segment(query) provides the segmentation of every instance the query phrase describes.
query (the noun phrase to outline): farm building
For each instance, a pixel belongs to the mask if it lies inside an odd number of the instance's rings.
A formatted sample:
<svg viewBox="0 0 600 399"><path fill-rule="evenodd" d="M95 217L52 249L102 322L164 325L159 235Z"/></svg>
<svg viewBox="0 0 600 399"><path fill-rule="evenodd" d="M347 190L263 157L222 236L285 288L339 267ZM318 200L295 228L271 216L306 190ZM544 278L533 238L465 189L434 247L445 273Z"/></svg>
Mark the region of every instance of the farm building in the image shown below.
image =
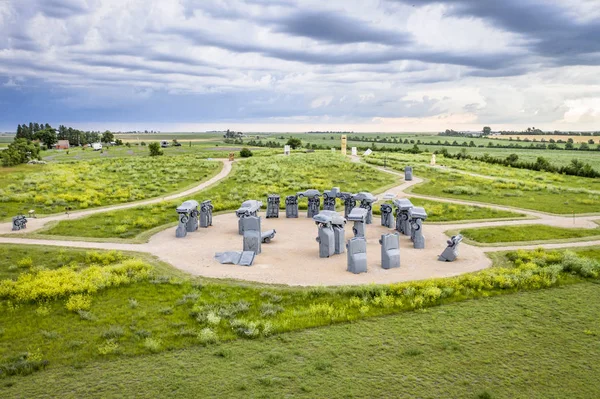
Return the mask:
<svg viewBox="0 0 600 399"><path fill-rule="evenodd" d="M58 141L55 148L58 149L68 149L70 148L69 141L67 140L58 140Z"/></svg>

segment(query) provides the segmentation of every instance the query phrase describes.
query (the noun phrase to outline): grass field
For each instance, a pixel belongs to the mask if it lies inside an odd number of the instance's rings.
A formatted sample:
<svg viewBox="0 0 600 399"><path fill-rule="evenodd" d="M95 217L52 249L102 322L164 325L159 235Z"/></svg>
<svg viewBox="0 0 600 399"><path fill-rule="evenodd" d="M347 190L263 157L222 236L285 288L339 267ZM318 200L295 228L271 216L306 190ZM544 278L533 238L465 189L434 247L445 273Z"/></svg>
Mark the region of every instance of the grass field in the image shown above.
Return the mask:
<svg viewBox="0 0 600 399"><path fill-rule="evenodd" d="M292 288L191 278L145 255L100 251L67 250L55 247L0 245L0 307L0 379L10 373L27 374L32 362L47 361L52 365L76 365L90 361L145 354L245 338L257 338L290 331L351 321L373 316L398 313L470 299L586 281L600 275L600 263L591 259L600 257L600 250L588 249L587 259L570 253L536 251L508 253L502 260L503 266L457 277L379 286L331 288Z"/></svg>
<svg viewBox="0 0 600 399"><path fill-rule="evenodd" d="M102 152L88 149L74 148L68 150L49 150L41 152L42 160L49 162L66 162L101 159L124 158L145 157L149 155L149 151L147 146L139 146L134 143L131 147L123 146L105 146ZM177 147L170 146L162 149L164 156L168 157L175 156L189 156L203 158L227 158L230 152L234 152L236 158L239 158L239 151L245 145L234 145L219 143L192 142L191 146L186 142L181 142L183 146ZM272 155L276 152L271 149L260 147L250 147L255 156L267 156ZM147 144L153 141L146 141ZM276 151L277 154L282 151Z"/></svg>
<svg viewBox="0 0 600 399"><path fill-rule="evenodd" d="M591 229L569 228L563 228L545 225L517 225L513 226L500 226L488 228L479 228L463 229L459 232L470 240L481 243L503 243L533 241L574 239L586 237L592 239L594 236L600 238L600 228Z"/></svg>
<svg viewBox="0 0 600 399"><path fill-rule="evenodd" d="M590 179L565 176L555 174L535 172L499 167L487 168L478 162L471 166L467 162L463 166L470 173L484 174L489 173L498 177L475 176L439 167L433 168L423 162L425 155L414 156L407 154L400 155L367 157L366 162L383 166L384 158L388 167L403 172L406 165L413 165L415 175L429 180L425 183L412 188L413 193L440 197L453 198L509 206L558 214L583 213L600 213L600 191L594 190L600 182L600 179ZM499 177L503 173L501 168L505 168L505 177ZM563 184L562 179L568 180Z"/></svg>
<svg viewBox="0 0 600 399"><path fill-rule="evenodd" d="M206 180L218 173L221 168L221 163L207 161L200 157L146 157L109 159L40 165L21 165L16 167L0 169L0 199L1 203L0 218L5 218L34 209L38 215L64 212L66 207L73 209L83 209L119 203L135 201L160 196Z"/></svg>
<svg viewBox="0 0 600 399"><path fill-rule="evenodd" d="M91 309L79 315L65 310L63 301L50 301L39 305L13 304L11 310L0 313L0 348L3 357L25 351L50 360L47 369L28 376L0 378L2 397L285 397L389 397L397 394L408 397L438 397L495 398L598 397L600 389L597 383L600 327L597 305L600 295L597 284L565 276L567 282L581 282L535 292L525 292L457 303L458 297L441 306L269 337L260 336L253 340L228 340L221 327L230 320L231 305L247 299L250 309L242 312L244 318L255 317L261 312L277 326L283 318L290 320L287 330L354 320L339 316L342 308L348 317L350 309L339 302L357 300L370 309L356 313L357 320L372 315L397 313L400 309L375 304L383 291L376 287L338 290L269 288L257 286L203 282L194 286L163 278L161 283L138 282L94 294ZM298 307L315 310L315 303L335 305L330 311L316 310L303 313ZM89 255L62 253L72 261L85 263ZM580 251L598 260L600 249ZM510 258L537 259L532 254L523 252ZM216 344L206 328L217 332L221 342ZM9 252L2 255L2 267L6 269ZM485 288L474 297L494 293ZM194 313L198 299L205 306ZM243 336L252 330L246 327L240 331ZM402 292L412 284L402 284ZM42 259L52 258L47 251Z"/></svg>
<svg viewBox="0 0 600 399"><path fill-rule="evenodd" d="M530 182L538 185L553 186L557 188L566 188L590 190L600 192L600 179L564 175L560 174L540 171L533 171L524 169L520 169L470 160L458 160L446 158L438 155L436 161L437 169L445 170L449 169L466 172L470 174L479 175L492 178L499 178L507 181ZM365 162L383 165L384 161L390 166L402 171L404 170L404 166L418 164L422 164L428 166L431 158L430 154L375 154L365 158Z"/></svg>
<svg viewBox="0 0 600 399"><path fill-rule="evenodd" d="M281 195L281 206L285 207L284 196L311 188L323 190L338 186L342 189L354 192L361 191L371 191L394 184L397 178L390 174L378 171L368 165L353 163L340 155L321 153L295 154L289 157L254 158L235 164L231 175L216 185L192 196L199 201L211 198L216 212L237 209L244 200L251 199L262 200L265 207L267 194L276 193ZM177 220L174 209L180 203L174 202L162 202L162 203L119 211L112 211L75 220L60 223L48 230L41 232L45 234L66 236L130 238L151 229ZM306 200L301 200L301 206L306 208Z"/></svg>
<svg viewBox="0 0 600 399"><path fill-rule="evenodd" d="M382 153L388 149L395 148L410 149L416 144L424 151L432 152L445 148L451 153L457 153L466 150L467 154L479 156L486 154L496 157L505 158L511 154L517 154L520 160L535 162L538 157L544 157L550 160L554 165L568 165L573 158L591 164L595 170L600 170L600 152L592 151L571 151L506 148L487 147L489 143L507 145L507 142L495 139L470 138L438 136L434 134L368 133L353 133L346 136L352 137L356 136L368 138L376 138L392 140L409 140L409 144L391 143L376 143L376 153ZM285 134L275 133L271 134L259 134L263 142L270 140L283 144L292 136L301 139L304 143L308 143L326 146L339 146L341 134L310 134L306 133L296 134L289 133ZM371 146L371 142L348 140L348 147L362 147ZM473 141L476 147L466 147L443 145L447 141L451 143L456 142L460 143ZM590 147L595 148L600 139L596 137L587 137L594 139L596 143ZM525 146L531 143L520 142L519 144ZM434 142L436 145L422 144ZM556 144L562 148L565 144ZM443 144L437 146L438 140ZM566 135L563 140L567 141Z"/></svg>
<svg viewBox="0 0 600 399"><path fill-rule="evenodd" d="M410 198L411 202L416 206L424 207L427 212L427 219L425 223L430 222L438 222L461 221L492 219L517 218L525 216L516 212L512 212L488 208L487 207L463 205L448 203L432 200L417 198ZM381 212L375 212L378 214Z"/></svg>

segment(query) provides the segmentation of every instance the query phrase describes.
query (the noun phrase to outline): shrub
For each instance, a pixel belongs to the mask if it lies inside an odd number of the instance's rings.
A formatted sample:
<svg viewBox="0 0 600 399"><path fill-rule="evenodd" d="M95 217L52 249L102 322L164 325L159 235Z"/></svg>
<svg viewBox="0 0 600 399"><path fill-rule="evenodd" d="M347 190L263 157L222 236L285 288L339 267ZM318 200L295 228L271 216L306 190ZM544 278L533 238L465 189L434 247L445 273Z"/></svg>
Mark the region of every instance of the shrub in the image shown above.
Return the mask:
<svg viewBox="0 0 600 399"><path fill-rule="evenodd" d="M113 340L112 339L108 339L98 346L97 349L100 355L107 355L117 353L119 352L119 344Z"/></svg>
<svg viewBox="0 0 600 399"><path fill-rule="evenodd" d="M33 265L33 261L31 257L26 257L21 259L17 262L17 266L20 268L31 268Z"/></svg>
<svg viewBox="0 0 600 399"><path fill-rule="evenodd" d="M69 267L63 267L53 270L42 270L35 273L24 273L19 276L16 281L8 279L0 280L0 298L16 300L22 302L54 299L74 294L91 294L101 289L128 284L150 278L152 267L140 260L129 259L119 263L105 267L91 266L81 271L76 271Z"/></svg>
<svg viewBox="0 0 600 399"><path fill-rule="evenodd" d="M39 316L47 316L50 312L50 308L46 304L42 304L35 310L35 314Z"/></svg>
<svg viewBox="0 0 600 399"><path fill-rule="evenodd" d="M198 337L199 341L203 344L215 343L219 340L217 335L212 329L208 328L203 328L198 335Z"/></svg>
<svg viewBox="0 0 600 399"><path fill-rule="evenodd" d="M163 155L163 151L161 150L160 145L158 142L153 142L149 144L148 149L149 147L150 156L158 156Z"/></svg>
<svg viewBox="0 0 600 399"><path fill-rule="evenodd" d="M12 358L0 365L0 377L20 375L21 376L29 375L37 371L44 369L50 363L46 360L42 360L37 354L28 352Z"/></svg>
<svg viewBox="0 0 600 399"><path fill-rule="evenodd" d="M112 340L117 339L123 336L124 334L124 328L118 325L112 325L105 331L101 334L101 337L108 340Z"/></svg>
<svg viewBox="0 0 600 399"><path fill-rule="evenodd" d="M151 352L154 353L159 352L161 348L161 342L159 339L155 339L149 337L144 340L144 342L143 346Z"/></svg>
<svg viewBox="0 0 600 399"><path fill-rule="evenodd" d="M72 312L85 311L89 310L91 307L91 297L87 295L79 294L75 294L68 299L66 303L66 309Z"/></svg>
<svg viewBox="0 0 600 399"><path fill-rule="evenodd" d="M251 150L247 148L242 148L242 150L240 152L240 156L243 158L247 158L253 156L253 154Z"/></svg>

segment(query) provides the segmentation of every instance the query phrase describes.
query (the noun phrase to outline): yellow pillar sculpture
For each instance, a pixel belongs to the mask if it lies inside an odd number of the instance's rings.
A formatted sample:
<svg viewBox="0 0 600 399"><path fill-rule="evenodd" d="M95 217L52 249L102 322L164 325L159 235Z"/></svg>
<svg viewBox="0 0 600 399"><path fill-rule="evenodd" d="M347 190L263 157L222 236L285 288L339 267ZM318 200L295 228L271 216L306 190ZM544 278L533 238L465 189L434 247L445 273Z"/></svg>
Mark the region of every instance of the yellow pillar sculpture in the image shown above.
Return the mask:
<svg viewBox="0 0 600 399"><path fill-rule="evenodd" d="M347 139L346 135L342 135L341 138L341 151L342 155L346 155L347 143Z"/></svg>

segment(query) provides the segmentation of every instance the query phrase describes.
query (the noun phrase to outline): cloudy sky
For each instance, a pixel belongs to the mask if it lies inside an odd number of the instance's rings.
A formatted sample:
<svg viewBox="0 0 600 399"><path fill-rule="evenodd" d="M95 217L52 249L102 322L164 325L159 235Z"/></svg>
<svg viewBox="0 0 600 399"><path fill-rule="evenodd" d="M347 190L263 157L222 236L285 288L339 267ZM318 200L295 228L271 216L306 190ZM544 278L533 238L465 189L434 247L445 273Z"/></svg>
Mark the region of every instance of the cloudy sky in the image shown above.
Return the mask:
<svg viewBox="0 0 600 399"><path fill-rule="evenodd" d="M480 130L484 124L496 129L535 127L568 130L600 130L600 0L306 0L0 0L0 130L13 131L18 123L34 121L66 124L85 129L156 129L164 131L209 130L229 127L249 131L353 130L358 131L436 131L448 128Z"/></svg>

